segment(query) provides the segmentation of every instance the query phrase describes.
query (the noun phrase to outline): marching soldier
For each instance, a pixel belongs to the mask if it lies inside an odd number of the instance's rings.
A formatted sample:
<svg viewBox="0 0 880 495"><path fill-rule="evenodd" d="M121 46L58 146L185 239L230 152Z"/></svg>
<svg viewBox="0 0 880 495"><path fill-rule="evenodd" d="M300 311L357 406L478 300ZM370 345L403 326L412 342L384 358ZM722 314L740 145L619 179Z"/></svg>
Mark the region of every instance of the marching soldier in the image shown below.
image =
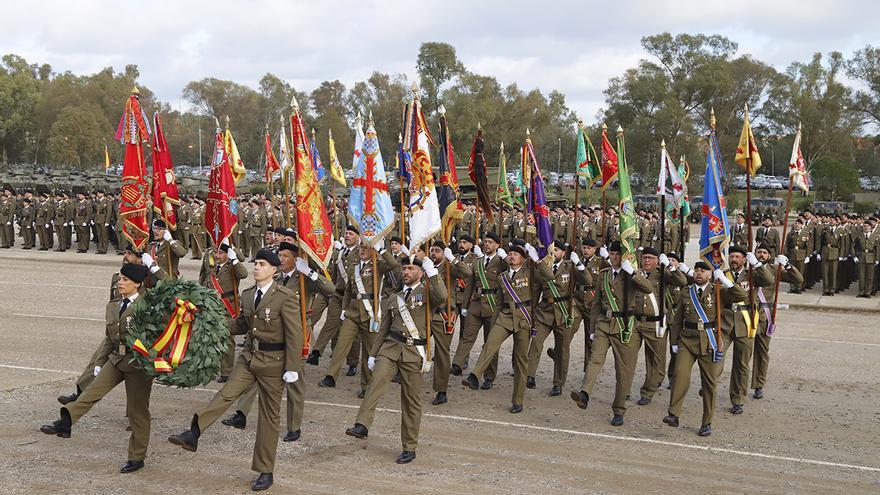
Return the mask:
<svg viewBox="0 0 880 495"><path fill-rule="evenodd" d="M741 212L736 212L736 224L732 229L730 235L731 239L730 246L738 246L748 250L749 245L748 230L745 215Z"/></svg>
<svg viewBox="0 0 880 495"><path fill-rule="evenodd" d="M402 282L402 268L395 268L385 274L382 283L382 299L395 293L398 291ZM408 257L409 251L403 244L402 239L398 236L392 236L389 243L392 254L398 261L402 265L404 258Z"/></svg>
<svg viewBox="0 0 880 495"><path fill-rule="evenodd" d="M247 243L252 256L262 247L262 237L263 233L266 229L267 223L266 215L259 206L259 202L255 199L250 200L250 208L247 217L246 231L247 239Z"/></svg>
<svg viewBox="0 0 880 495"><path fill-rule="evenodd" d="M532 303L533 294L544 282L553 279L553 274L547 262L539 262L538 253L530 244L518 240L510 245L506 260L509 268L498 276L500 288L496 306L492 318L493 322L491 331L481 351L477 364L462 384L474 390L480 388L479 378L491 364L496 357L503 342L512 336L514 340L513 349L514 381L510 413L520 413L523 409L528 363L528 348L535 326Z"/></svg>
<svg viewBox="0 0 880 495"><path fill-rule="evenodd" d="M77 201L75 205L75 211L73 219L75 226L75 230L77 238L77 253L84 253L89 250L90 238L90 225L93 221L91 203L86 197L84 193L80 192L77 195Z"/></svg>
<svg viewBox="0 0 880 495"><path fill-rule="evenodd" d="M95 206L94 223L97 233L97 247L96 254L106 254L109 246L109 232L112 213L112 205L102 190L98 190Z"/></svg>
<svg viewBox="0 0 880 495"><path fill-rule="evenodd" d="M422 407L420 390L422 379L421 375L432 367L425 347L430 339L425 323L433 312L442 307L447 296L445 284L430 259L426 257L421 260L406 261L403 270L404 287L398 293L384 301L384 314L378 336L370 351L367 366L374 374L360 407L354 426L346 430L347 435L362 439L366 439L375 414L375 410L393 377L398 373L400 378L402 452L395 461L399 464L407 464L415 459L419 433Z"/></svg>
<svg viewBox="0 0 880 495"><path fill-rule="evenodd" d="M260 398L256 440L251 468L261 474L250 484L253 491L268 489L274 483L273 474L279 433L280 405L284 384L293 383L300 379L301 357L303 334L293 291L273 280L280 264L279 256L268 250L257 252L253 275L256 284L242 292L241 311L236 320L239 330L246 334L245 348L239 355L229 379L215 395L207 406L193 416L190 429L168 438L170 442L192 452L197 451L199 438L228 408L232 403L256 384Z"/></svg>
<svg viewBox="0 0 880 495"><path fill-rule="evenodd" d="M177 280L180 274L178 269L180 258L186 254L186 252L181 244L172 238L171 232L167 229L164 221L160 220L154 220L152 230L155 241L150 244L147 250L158 265L162 267L166 272L169 280Z"/></svg>
<svg viewBox="0 0 880 495"><path fill-rule="evenodd" d="M735 302L744 301L748 296L747 292L730 280L720 268L714 271L715 282L711 281L713 274L711 267L705 261L697 261L692 272L693 282L680 292L678 305L679 309L675 314L670 326L670 339L672 351L676 356L668 414L662 421L671 427L678 427L685 397L691 382L691 373L694 363L698 363L700 372L703 408L701 426L698 432L699 436L711 436L711 424L714 416L717 385L723 366L722 350L719 346L716 317L718 304L728 307ZM720 301L716 300L715 284L723 285Z"/></svg>
<svg viewBox="0 0 880 495"><path fill-rule="evenodd" d="M632 339L635 322L636 291L646 294L652 293L653 288L650 282L641 271L637 272L630 262L622 259L620 241L614 241L608 250L610 267L604 268L596 281L597 292L593 300L593 309L595 319L592 349L586 373L579 391L571 391L571 398L581 410L587 408L594 384L604 365L608 349L611 348L614 356L616 379L615 397L612 405L613 417L611 422L612 426L622 426L626 407L625 400L630 390L634 374L638 351L638 338Z"/></svg>
<svg viewBox="0 0 880 495"><path fill-rule="evenodd" d="M214 289L226 309L227 317L227 323L230 333L227 345L227 349L222 358L218 383L226 383L234 365L235 359L235 338L237 327L234 322L238 314L240 304L238 300L239 282L247 278L248 273L243 263L239 261L239 250L235 247L231 247L223 241L220 246L206 250L199 276L199 284L205 287Z"/></svg>
<svg viewBox="0 0 880 495"><path fill-rule="evenodd" d="M120 270L119 289L122 299L108 302L106 309L106 334L94 370L95 378L76 400L61 407L61 419L41 427L43 433L56 435L63 438L69 438L74 424L121 382L125 381L126 395L126 409L132 433L129 441L128 460L120 470L121 474L133 472L144 467L144 460L149 442L151 420L149 410L149 404L153 378L132 362L134 358L132 349L127 345L128 328L136 305L143 282L149 272L147 267L141 264L125 263Z"/></svg>
<svg viewBox="0 0 880 495"><path fill-rule="evenodd" d="M206 241L204 233L204 204L195 198L192 198L194 204L190 218L190 247L192 255L192 259L200 259L204 248L206 248L205 243Z"/></svg>
<svg viewBox="0 0 880 495"><path fill-rule="evenodd" d="M764 217L761 227L757 229L755 240L755 245L764 245L771 249L770 254L771 258L775 258L776 255L779 254L780 242L779 232L773 227L773 219L770 215Z"/></svg>
<svg viewBox="0 0 880 495"><path fill-rule="evenodd" d="M793 229L789 233L785 242L786 255L792 265L801 273L805 274L805 264L808 262L810 246L810 238L809 234L804 228L803 219L799 217L795 221ZM790 287L790 292L797 294L802 293L804 289L804 283L799 284L793 283Z"/></svg>

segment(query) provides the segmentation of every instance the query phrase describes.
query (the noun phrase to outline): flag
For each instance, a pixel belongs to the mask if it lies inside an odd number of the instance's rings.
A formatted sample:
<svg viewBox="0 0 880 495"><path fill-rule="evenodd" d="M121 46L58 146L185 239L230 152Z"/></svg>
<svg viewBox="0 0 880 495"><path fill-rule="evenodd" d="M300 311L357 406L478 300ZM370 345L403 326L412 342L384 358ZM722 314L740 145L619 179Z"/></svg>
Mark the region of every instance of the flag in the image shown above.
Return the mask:
<svg viewBox="0 0 880 495"><path fill-rule="evenodd" d="M489 222L493 222L493 213L489 196L488 187L488 172L485 158L483 153L484 145L482 130L478 128L472 147L468 168L469 176L476 187L477 203Z"/></svg>
<svg viewBox="0 0 880 495"><path fill-rule="evenodd" d="M513 199L515 203L521 205L519 206L524 206L525 193L523 183L523 172L521 164L515 171L514 185L513 192ZM522 148L519 149L520 157L520 162L522 162Z"/></svg>
<svg viewBox="0 0 880 495"><path fill-rule="evenodd" d="M748 107L745 108L743 128L736 151L735 162L744 168L746 172L752 176L756 174L762 163L749 120Z"/></svg>
<svg viewBox="0 0 880 495"><path fill-rule="evenodd" d="M220 246L221 242L231 234L237 224L238 203L236 199L235 184L225 141L224 134L218 124L216 129L214 153L208 187L208 194L204 217L205 227L215 246Z"/></svg>
<svg viewBox="0 0 880 495"><path fill-rule="evenodd" d="M713 130L709 135L707 155L707 166L704 181L704 188L701 212L702 219L700 241L700 257L714 268L721 268L726 260L729 243L729 224L727 215L726 204L721 185L721 172L723 166L716 135Z"/></svg>
<svg viewBox="0 0 880 495"><path fill-rule="evenodd" d="M681 176L679 175L678 170L668 153L664 142L661 147L661 151L659 176L656 194L659 196L664 196L666 203L675 206L680 204L683 196L685 187Z"/></svg>
<svg viewBox="0 0 880 495"><path fill-rule="evenodd" d="M309 143L298 106L294 105L294 112L291 118L291 144L293 152L295 187L296 224L300 249L325 270L329 263L333 247L333 234L331 224L318 182L316 163L320 163L320 160L309 156L310 147L315 148L314 131L311 142Z"/></svg>
<svg viewBox="0 0 880 495"><path fill-rule="evenodd" d="M440 187L435 187L429 146L434 143L430 135L418 95L414 92L413 99L405 106L404 121L403 148L411 154L412 160L410 172L408 209L409 215L409 245L410 251L423 244L442 230L444 241L449 242L452 228L458 222L454 220L456 208L461 208L459 197L457 193L457 177L443 166L451 166L454 172L454 164L447 161L452 151L451 145L443 141L447 128L442 113L440 120L441 136L439 166ZM441 221L441 195L447 200Z"/></svg>
<svg viewBox="0 0 880 495"><path fill-rule="evenodd" d="M576 157L577 163L577 177L585 177L590 187L601 178L601 172L598 165L599 161L595 150L584 128L582 123L579 123L577 134L577 153Z"/></svg>
<svg viewBox="0 0 880 495"><path fill-rule="evenodd" d="M808 177L805 164L805 161L800 148L801 130L799 125L793 146L791 158L789 163L790 185L791 189L797 188L801 190L805 193L809 193L809 186Z"/></svg>
<svg viewBox="0 0 880 495"><path fill-rule="evenodd" d="M507 179L506 163L506 159L504 151L503 141L500 147L498 172L497 179L497 188L495 198L495 202L499 204L503 204L509 207L513 207L513 203L510 190Z"/></svg>
<svg viewBox="0 0 880 495"><path fill-rule="evenodd" d="M438 177L439 183L437 187L439 212L442 218L441 236L444 242L449 243L451 240L452 232L463 217L464 209L461 199L453 148L449 133L448 121L443 112L440 117L440 126L438 162Z"/></svg>
<svg viewBox="0 0 880 495"><path fill-rule="evenodd" d="M368 119L366 137L357 125L354 156L356 161L355 172L352 183L348 206L348 213L351 221L360 230L362 240L375 247L394 226L394 211L388 191L385 169L377 136L372 119Z"/></svg>
<svg viewBox="0 0 880 495"><path fill-rule="evenodd" d="M284 122L282 122L279 133L279 151L280 161L279 165L285 176L289 174L290 168L292 165L288 149Z"/></svg>
<svg viewBox="0 0 880 495"><path fill-rule="evenodd" d="M690 203L688 195L687 182L689 174L689 167L684 155L680 159L677 171L678 175L682 180L683 190L680 202L676 203L667 203L666 207L667 211L667 216L673 223L677 223L687 218L690 214Z"/></svg>
<svg viewBox="0 0 880 495"><path fill-rule="evenodd" d="M522 148L522 153L528 168L531 181L528 192L527 211L534 215L536 234L539 245L535 247L541 257L546 256L548 249L553 242L554 238L549 218L549 209L546 202L543 185L543 178L535 155L533 145L527 132L525 143Z"/></svg>
<svg viewBox="0 0 880 495"><path fill-rule="evenodd" d="M108 169L109 169L111 164L110 161L109 153L107 145L105 143L104 148L104 152L105 150L104 157L104 166L105 174Z"/></svg>
<svg viewBox="0 0 880 495"><path fill-rule="evenodd" d="M329 148L330 172L330 177L344 187L346 186L346 181L344 173L339 161L335 147L335 143L332 136L332 130L328 130Z"/></svg>
<svg viewBox="0 0 880 495"><path fill-rule="evenodd" d="M625 141L622 128L618 127L616 158L620 161L617 173L619 193L619 233L622 259L630 261L634 266L638 266L638 259L634 239L638 237L638 229L630 184L629 174L625 154Z"/></svg>
<svg viewBox="0 0 880 495"><path fill-rule="evenodd" d="M275 173L280 172L281 167L272 150L270 137L267 126L265 133L265 144L266 166L265 165L266 183L273 182L273 177Z"/></svg>
<svg viewBox="0 0 880 495"><path fill-rule="evenodd" d="M179 203L179 196L171 157L158 112L154 112L154 126L152 158L153 163L152 184L152 201L155 214L154 218L161 218L171 230L176 230L176 219L175 208Z"/></svg>
<svg viewBox="0 0 880 495"><path fill-rule="evenodd" d="M411 156L409 152L405 150L403 145L402 136L399 134L398 146L396 156L396 162L398 173L398 177L401 187L404 187L404 184L409 182L411 178Z"/></svg>
<svg viewBox="0 0 880 495"><path fill-rule="evenodd" d="M607 136L607 129L603 124L601 151L601 163L602 189L604 189L618 176L618 154L616 153Z"/></svg>
<svg viewBox="0 0 880 495"><path fill-rule="evenodd" d="M227 127L224 136L224 143L226 152L232 172L232 176L236 184L240 183L246 175L246 170L242 161L232 134L228 126L228 117L227 120Z"/></svg>
<svg viewBox="0 0 880 495"><path fill-rule="evenodd" d="M129 240L136 251L142 251L148 239L149 235L146 212L149 193L149 185L146 179L146 170L143 152L143 143L149 140L150 130L146 116L140 106L138 89L135 88L126 103L115 136L125 147L119 210L123 222L122 233Z"/></svg>
<svg viewBox="0 0 880 495"><path fill-rule="evenodd" d="M325 178L326 172L320 157L316 143L315 134L315 130L312 129L311 139L309 147L309 153L311 156L311 161L318 183L322 182Z"/></svg>

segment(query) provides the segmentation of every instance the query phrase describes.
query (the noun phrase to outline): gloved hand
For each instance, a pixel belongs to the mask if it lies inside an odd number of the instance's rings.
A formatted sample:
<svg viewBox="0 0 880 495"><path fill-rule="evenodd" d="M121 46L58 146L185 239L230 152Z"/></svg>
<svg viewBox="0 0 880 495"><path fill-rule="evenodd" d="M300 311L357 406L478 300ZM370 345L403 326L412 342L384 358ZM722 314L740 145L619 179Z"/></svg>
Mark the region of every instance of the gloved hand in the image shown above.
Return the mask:
<svg viewBox="0 0 880 495"><path fill-rule="evenodd" d="M589 339L591 342L594 341L595 334L593 333L592 332L589 336Z"/></svg>
<svg viewBox="0 0 880 495"><path fill-rule="evenodd" d="M230 261L234 264L238 261L237 254L235 248L230 246L227 252L227 255Z"/></svg>
<svg viewBox="0 0 880 495"><path fill-rule="evenodd" d="M572 252L569 258L572 263L576 265L580 264L580 259L576 252Z"/></svg>
<svg viewBox="0 0 880 495"><path fill-rule="evenodd" d="M537 252L535 248L528 243L526 243L525 248L527 253L530 258L531 259L536 262L539 261L539 257Z"/></svg>
<svg viewBox="0 0 880 495"><path fill-rule="evenodd" d="M402 253L407 256L411 255L410 254L410 251L406 245L402 245L401 248L401 253Z"/></svg>
<svg viewBox="0 0 880 495"><path fill-rule="evenodd" d="M340 315L340 321L344 321L346 319L345 312L344 310Z"/></svg>
<svg viewBox="0 0 880 495"><path fill-rule="evenodd" d="M678 264L678 269L682 272L689 275L691 274L691 270L688 266L688 265L683 262L682 262Z"/></svg>
<svg viewBox="0 0 880 495"><path fill-rule="evenodd" d="M475 245L473 248L473 252L475 256L479 257L483 257L485 255L480 247L481 246Z"/></svg>
<svg viewBox="0 0 880 495"><path fill-rule="evenodd" d="M86 223L85 221L83 224L82 222L82 227L87 227L88 225L87 221Z"/></svg>
<svg viewBox="0 0 880 495"><path fill-rule="evenodd" d="M746 258L749 264L753 267L757 267L759 264L759 262L757 258L754 253L750 252L746 253Z"/></svg>
<svg viewBox="0 0 880 495"><path fill-rule="evenodd" d="M283 380L287 383L292 383L296 382L299 378L298 372L294 371L287 371L282 375Z"/></svg>
<svg viewBox="0 0 880 495"><path fill-rule="evenodd" d="M93 376L97 376L100 372L101 368L100 366L95 366L93 370Z"/></svg>
<svg viewBox="0 0 880 495"><path fill-rule="evenodd" d="M631 275L634 273L634 268L632 264L631 264L629 260L624 260L621 264L621 269L627 273Z"/></svg>
<svg viewBox="0 0 880 495"><path fill-rule="evenodd" d="M297 258L295 264L296 270L305 275L309 275L312 270L311 269L307 260L303 258Z"/></svg>
<svg viewBox="0 0 880 495"><path fill-rule="evenodd" d="M775 260L775 264L778 265L786 266L789 264L789 260L787 256L781 254L776 256Z"/></svg>
<svg viewBox="0 0 880 495"><path fill-rule="evenodd" d="M716 269L713 273L715 279L727 288L731 288L734 285L732 281L728 279L728 278L721 269Z"/></svg>
<svg viewBox="0 0 880 495"><path fill-rule="evenodd" d="M815 257L816 257L816 261L821 261L821 256L820 254L816 254Z"/></svg>
<svg viewBox="0 0 880 495"><path fill-rule="evenodd" d="M856 263L859 263L859 258L857 257L853 257L853 261Z"/></svg>
<svg viewBox="0 0 880 495"><path fill-rule="evenodd" d="M379 237L375 239L374 244L373 242L374 249L380 249L380 246L383 247L385 246L385 237L383 236L384 237Z"/></svg>
<svg viewBox="0 0 880 495"><path fill-rule="evenodd" d="M104 226L107 227L109 226L109 223L105 223Z"/></svg>
<svg viewBox="0 0 880 495"><path fill-rule="evenodd" d="M811 258L809 255L805 260L805 264L809 264L811 260Z"/></svg>
<svg viewBox="0 0 880 495"><path fill-rule="evenodd" d="M334 247L335 249L340 250L343 248L343 244L339 240L335 240L337 241L334 241Z"/></svg>
<svg viewBox="0 0 880 495"><path fill-rule="evenodd" d="M428 277L433 277L439 273L434 264L428 257L424 257L422 261L422 267Z"/></svg>
<svg viewBox="0 0 880 495"><path fill-rule="evenodd" d="M462 309L461 311L461 315L462 317L466 317L468 312L467 309Z"/></svg>
<svg viewBox="0 0 880 495"><path fill-rule="evenodd" d="M144 252L141 256L141 260L142 264L148 267L148 268L153 266L151 265L154 265L155 261L150 254Z"/></svg>
<svg viewBox="0 0 880 495"><path fill-rule="evenodd" d="M498 248L496 252L501 259L506 259L507 255L506 251L504 249L500 248Z"/></svg>
<svg viewBox="0 0 880 495"><path fill-rule="evenodd" d="M443 252L445 259L450 262L454 262L455 261L455 257L452 252L452 251L449 247L445 247Z"/></svg>
<svg viewBox="0 0 880 495"><path fill-rule="evenodd" d="M374 369L376 360L375 357L371 356L368 358L367 366L370 371L371 371Z"/></svg>
<svg viewBox="0 0 880 495"><path fill-rule="evenodd" d="M169 242L172 240L172 236L169 230L166 229L164 232L163 237L164 240Z"/></svg>
<svg viewBox="0 0 880 495"><path fill-rule="evenodd" d="M45 228L47 229L51 227L50 226L49 224L45 224Z"/></svg>
<svg viewBox="0 0 880 495"><path fill-rule="evenodd" d="M599 254L603 259L607 259L609 256L609 254L605 246L601 246L599 250Z"/></svg>
<svg viewBox="0 0 880 495"><path fill-rule="evenodd" d="M69 226L68 225L68 222L64 222L63 225L65 227ZM11 223L7 223L8 226Z"/></svg>
<svg viewBox="0 0 880 495"><path fill-rule="evenodd" d="M679 349L679 346L677 345L672 345L671 348L671 350L673 354L677 354Z"/></svg>
<svg viewBox="0 0 880 495"><path fill-rule="evenodd" d="M658 258L661 265L665 267L668 267L670 263L669 259L665 253L661 253Z"/></svg>

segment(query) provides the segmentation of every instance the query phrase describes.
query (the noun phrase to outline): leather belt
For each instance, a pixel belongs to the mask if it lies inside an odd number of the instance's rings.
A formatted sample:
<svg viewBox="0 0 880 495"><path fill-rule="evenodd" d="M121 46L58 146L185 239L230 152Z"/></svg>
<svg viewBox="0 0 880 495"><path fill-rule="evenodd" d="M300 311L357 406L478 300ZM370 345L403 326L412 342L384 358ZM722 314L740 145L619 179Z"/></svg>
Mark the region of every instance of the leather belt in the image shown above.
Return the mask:
<svg viewBox="0 0 880 495"><path fill-rule="evenodd" d="M550 303L550 304L568 301L571 297L567 295L566 296L562 296L558 298L556 298L550 297L546 298L546 302Z"/></svg>
<svg viewBox="0 0 880 495"><path fill-rule="evenodd" d="M392 339L409 346L426 345L427 343L427 339L414 339L410 336L404 336L398 333L394 332L389 332L388 336Z"/></svg>
<svg viewBox="0 0 880 495"><path fill-rule="evenodd" d="M770 309L773 307L773 303L767 302L762 302L758 304L759 308L764 309Z"/></svg>
<svg viewBox="0 0 880 495"><path fill-rule="evenodd" d="M285 350L285 343L268 343L259 341L255 339L251 339L251 350L254 351L272 352L273 351L281 351Z"/></svg>
<svg viewBox="0 0 880 495"><path fill-rule="evenodd" d="M344 289L338 289L337 287L336 292L336 294L340 295L340 296L344 295L345 291Z"/></svg>
<svg viewBox="0 0 880 495"><path fill-rule="evenodd" d="M358 294L356 298L356 299L369 300L373 299L374 295L375 294L369 293L367 294Z"/></svg>
<svg viewBox="0 0 880 495"><path fill-rule="evenodd" d="M686 322L688 321L684 322L684 328L696 330L699 329L698 324L699 323L693 322ZM710 321L704 325L704 328L713 328L714 330L716 322L714 321Z"/></svg>
<svg viewBox="0 0 880 495"><path fill-rule="evenodd" d="M519 308L525 306L529 305L531 304L531 300L525 300L518 303L514 303L515 306Z"/></svg>
<svg viewBox="0 0 880 495"><path fill-rule="evenodd" d="M661 321L661 318L658 314L657 316L653 315L638 315L634 317L636 318L635 319L641 322L657 322Z"/></svg>
<svg viewBox="0 0 880 495"><path fill-rule="evenodd" d="M605 315L608 318L612 318L625 317L629 316L628 312L622 311L618 311L606 310Z"/></svg>
<svg viewBox="0 0 880 495"><path fill-rule="evenodd" d="M484 288L479 287L475 289L479 295L493 295L497 293L499 289L495 288L496 289L488 288L484 289Z"/></svg>
<svg viewBox="0 0 880 495"><path fill-rule="evenodd" d="M748 311L752 308L748 305L746 305L735 303L730 305L730 310L733 311Z"/></svg>

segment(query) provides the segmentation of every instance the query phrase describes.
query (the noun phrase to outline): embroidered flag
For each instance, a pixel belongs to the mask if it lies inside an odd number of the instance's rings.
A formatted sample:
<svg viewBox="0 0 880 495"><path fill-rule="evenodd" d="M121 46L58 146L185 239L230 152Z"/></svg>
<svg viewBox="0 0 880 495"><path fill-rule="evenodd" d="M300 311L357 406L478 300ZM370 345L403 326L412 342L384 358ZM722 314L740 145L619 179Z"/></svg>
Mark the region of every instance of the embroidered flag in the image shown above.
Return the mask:
<svg viewBox="0 0 880 495"><path fill-rule="evenodd" d="M120 209L120 215L123 222L122 233L129 240L136 251L142 251L149 237L146 213L149 194L149 185L146 179L146 170L143 149L143 142L149 141L150 131L146 116L140 106L139 97L139 91L135 88L125 104L124 111L119 123L115 139L120 141L125 146L125 152L123 164Z"/></svg>
<svg viewBox="0 0 880 495"><path fill-rule="evenodd" d="M412 99L405 109L403 147L413 156L410 172L408 211L409 211L409 245L411 250L423 244L441 231L441 218L438 193L433 176L429 146L434 143L429 133L418 95L414 89ZM444 172L443 168L444 152L448 149L441 146L441 177ZM441 116L441 132L443 132L443 120ZM454 203L446 208L455 208ZM447 182L452 180L447 175ZM451 187L451 183L445 185Z"/></svg>
<svg viewBox="0 0 880 495"><path fill-rule="evenodd" d="M157 111L154 115L154 130L152 148L153 171L152 176L152 197L153 209L157 218L161 218L171 230L176 230L176 221L175 208L179 203L179 196L171 156L163 130L159 115Z"/></svg>
<svg viewBox="0 0 880 495"><path fill-rule="evenodd" d="M355 172L352 183L348 206L348 213L351 221L360 230L363 241L374 246L384 239L385 235L394 228L394 211L388 191L385 169L372 117L371 115L367 123L366 136L357 125L354 156L356 161Z"/></svg>

